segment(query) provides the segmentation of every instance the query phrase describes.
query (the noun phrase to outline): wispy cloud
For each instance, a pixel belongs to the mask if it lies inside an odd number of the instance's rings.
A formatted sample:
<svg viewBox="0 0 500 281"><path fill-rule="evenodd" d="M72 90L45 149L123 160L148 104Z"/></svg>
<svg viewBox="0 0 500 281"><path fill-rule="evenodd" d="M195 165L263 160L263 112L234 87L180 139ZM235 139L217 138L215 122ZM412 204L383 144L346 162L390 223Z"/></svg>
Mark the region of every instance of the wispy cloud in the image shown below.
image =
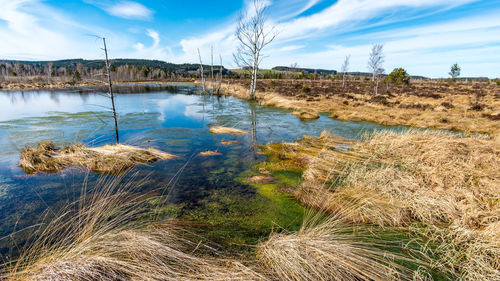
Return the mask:
<svg viewBox="0 0 500 281"><path fill-rule="evenodd" d="M152 59L171 60L173 55L172 56L172 51L170 47L166 46L161 46L160 34L156 30L150 29L146 29L146 35L152 39L153 43L147 48L141 41L133 45L136 52L130 56L137 58L148 59Z"/></svg>
<svg viewBox="0 0 500 281"><path fill-rule="evenodd" d="M152 18L154 11L145 6L139 2L129 1L90 0L82 0L87 3L95 6L105 11L110 15L122 18L129 19L148 20Z"/></svg>
<svg viewBox="0 0 500 281"><path fill-rule="evenodd" d="M345 45L339 44L327 46L318 51L300 51L292 56L304 67L339 68L345 55L351 54L351 68L360 71L366 71L366 64L371 42L378 42L385 43L386 62L384 66L389 71L397 67L405 67L411 74L435 77L445 77L450 64L457 62L462 66L464 76L491 76L491 65L499 62L496 54L500 49L500 20L498 10L478 17L469 17L438 23L428 24L416 27L394 29L390 31L366 33L356 39L363 39L362 43L351 45ZM290 54L284 54L278 50L272 52L267 62L270 65L286 62Z"/></svg>
<svg viewBox="0 0 500 281"><path fill-rule="evenodd" d="M297 50L302 49L306 46L304 45L287 45L289 46L285 46L279 49L280 52L285 52Z"/></svg>
<svg viewBox="0 0 500 281"><path fill-rule="evenodd" d="M424 8L429 7L454 6L476 1L478 0L458 0L454 1L444 0L386 0L382 1L376 0L339 0L338 2L319 12L308 16L299 17L287 22L279 24L280 36L280 40L295 40L298 38L307 38L319 31L325 31L325 29L333 29L341 26L345 29L345 23L359 22L372 19L378 16L385 11L395 11L395 9L408 8ZM338 30L344 32L347 30Z"/></svg>
<svg viewBox="0 0 500 281"><path fill-rule="evenodd" d="M109 13L114 16L130 19L150 19L153 13L153 11L141 4L137 2L127 1L123 1L112 5L104 9Z"/></svg>
<svg viewBox="0 0 500 281"><path fill-rule="evenodd" d="M102 55L100 42L87 35L92 34L104 36L111 41L109 45L112 54L123 53L121 46L129 44L126 36L116 34L101 27L76 22L62 11L57 10L47 5L42 0L0 0L0 21L6 22L0 25L0 37L2 41L0 45L0 59L43 60L50 60L68 58L100 58Z"/></svg>

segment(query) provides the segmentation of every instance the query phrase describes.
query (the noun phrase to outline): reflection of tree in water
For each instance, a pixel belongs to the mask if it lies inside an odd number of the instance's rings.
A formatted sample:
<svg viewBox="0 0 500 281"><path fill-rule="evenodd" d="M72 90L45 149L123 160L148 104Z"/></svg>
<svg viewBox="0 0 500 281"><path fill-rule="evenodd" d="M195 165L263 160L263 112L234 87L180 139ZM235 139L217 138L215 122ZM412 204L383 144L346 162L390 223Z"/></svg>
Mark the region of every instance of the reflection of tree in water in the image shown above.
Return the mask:
<svg viewBox="0 0 500 281"><path fill-rule="evenodd" d="M49 96L51 100L55 102L57 104L61 103L60 102L59 95L57 92L53 91L51 91Z"/></svg>
<svg viewBox="0 0 500 281"><path fill-rule="evenodd" d="M88 101L90 94L91 93L86 92L82 92L80 93L79 94L79 95L82 101L85 103Z"/></svg>
<svg viewBox="0 0 500 281"><path fill-rule="evenodd" d="M251 114L251 123L252 127L251 131L252 143L251 150L252 148L252 155L254 156L254 160L256 158L256 154L257 136L257 122L256 105L254 102L250 102L249 105L250 110Z"/></svg>

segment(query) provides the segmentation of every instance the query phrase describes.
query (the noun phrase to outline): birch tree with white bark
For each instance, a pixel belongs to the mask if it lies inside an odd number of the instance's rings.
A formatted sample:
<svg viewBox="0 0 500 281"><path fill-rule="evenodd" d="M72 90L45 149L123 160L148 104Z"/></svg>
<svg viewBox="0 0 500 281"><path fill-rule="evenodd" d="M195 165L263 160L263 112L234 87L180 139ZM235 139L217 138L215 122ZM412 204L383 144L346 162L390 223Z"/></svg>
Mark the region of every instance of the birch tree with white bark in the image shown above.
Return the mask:
<svg viewBox="0 0 500 281"><path fill-rule="evenodd" d="M384 73L385 70L381 67L384 61L383 48L383 44L374 44L371 49L371 50L368 63L368 67L370 71L372 74L372 81L376 81L375 90L375 95L379 94L378 93L378 87L380 75Z"/></svg>
<svg viewBox="0 0 500 281"><path fill-rule="evenodd" d="M347 71L348 72L350 61L350 55L346 56L341 68L342 74L343 72L342 81L342 86L344 89L345 83L345 79Z"/></svg>
<svg viewBox="0 0 500 281"><path fill-rule="evenodd" d="M240 67L252 70L251 72L250 99L255 99L255 95L257 83L259 66L263 59L262 50L276 38L277 34L275 28L267 26L267 20L268 14L266 2L261 0L253 0L249 13L243 11L240 16L237 25L236 33L235 34L239 44L236 51L233 55L235 63Z"/></svg>

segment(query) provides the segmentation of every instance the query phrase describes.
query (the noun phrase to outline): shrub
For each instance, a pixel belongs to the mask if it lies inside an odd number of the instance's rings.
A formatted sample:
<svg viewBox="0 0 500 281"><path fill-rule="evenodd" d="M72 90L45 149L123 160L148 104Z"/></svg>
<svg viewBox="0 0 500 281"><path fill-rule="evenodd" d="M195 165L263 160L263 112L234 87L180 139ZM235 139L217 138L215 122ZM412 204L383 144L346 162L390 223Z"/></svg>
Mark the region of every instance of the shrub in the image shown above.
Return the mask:
<svg viewBox="0 0 500 281"><path fill-rule="evenodd" d="M384 79L395 84L404 84L408 85L410 82L410 77L404 68L396 68Z"/></svg>
<svg viewBox="0 0 500 281"><path fill-rule="evenodd" d="M308 93L312 90L311 89L310 87L305 85L305 86L302 87L301 90L302 93Z"/></svg>

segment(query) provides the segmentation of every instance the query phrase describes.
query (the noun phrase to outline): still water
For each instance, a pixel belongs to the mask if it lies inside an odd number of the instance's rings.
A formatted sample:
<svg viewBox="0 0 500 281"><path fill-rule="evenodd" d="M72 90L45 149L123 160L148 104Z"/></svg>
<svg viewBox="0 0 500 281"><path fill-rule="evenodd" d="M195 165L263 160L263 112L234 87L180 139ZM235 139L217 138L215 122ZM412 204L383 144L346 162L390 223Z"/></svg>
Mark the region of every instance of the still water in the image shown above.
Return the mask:
<svg viewBox="0 0 500 281"><path fill-rule="evenodd" d="M116 106L118 110L121 142L142 147L153 147L178 156L177 159L139 166L135 169L148 178L144 189L168 187L170 206L164 210L170 216L204 224L209 238L223 237L235 243L253 241L266 234L275 226L294 229L300 225L303 209L288 198L277 199L241 182L242 173L250 170L255 161L262 161L263 157L255 153L254 144L264 144L271 142L293 141L305 135L317 136L324 130L351 139L359 138L363 133L388 128L368 122L344 122L332 119L325 115L314 121L303 122L286 110L260 106L254 103L234 98L199 95L199 89L192 85L171 84L167 85L117 86ZM58 145L81 142L89 146L97 146L114 142L113 122L108 108L110 102L101 89L74 89L61 91L0 92L0 239L1 253L9 247L4 237L8 234L35 224L45 215L56 212L65 204L78 198L84 180L88 177L90 184L100 176L73 167L57 174L27 176L17 165L21 150L27 146L32 146L43 140L50 140ZM211 135L208 128L213 125L237 128L255 132L247 135ZM213 157L202 157L197 154L206 150L218 151L222 155ZM223 140L237 140L239 145L224 146L219 143ZM402 127L392 127L391 130L402 130Z"/></svg>

